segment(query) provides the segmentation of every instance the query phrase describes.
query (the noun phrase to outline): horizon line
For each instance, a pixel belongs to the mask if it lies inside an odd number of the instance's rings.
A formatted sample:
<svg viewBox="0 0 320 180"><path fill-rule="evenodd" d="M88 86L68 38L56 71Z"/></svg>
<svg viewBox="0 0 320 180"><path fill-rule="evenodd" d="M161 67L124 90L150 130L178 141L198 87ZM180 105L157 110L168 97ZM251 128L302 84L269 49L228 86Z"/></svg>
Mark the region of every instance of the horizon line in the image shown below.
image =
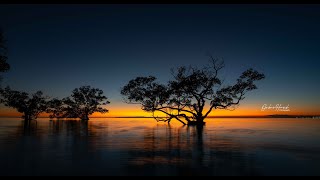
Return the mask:
<svg viewBox="0 0 320 180"><path fill-rule="evenodd" d="M269 115L251 115L225 116L209 116L206 118L282 118L288 118L305 117L320 117L320 115L286 115L276 114L273 114ZM151 116L98 116L96 117L89 117L92 118L155 118ZM21 116L0 116L0 118L21 118ZM40 118L49 118L51 117L45 116L41 117L37 117ZM67 118L60 118L63 119L69 119ZM50 119L58 119L56 118L52 118ZM166 118L164 117L158 117L161 118Z"/></svg>

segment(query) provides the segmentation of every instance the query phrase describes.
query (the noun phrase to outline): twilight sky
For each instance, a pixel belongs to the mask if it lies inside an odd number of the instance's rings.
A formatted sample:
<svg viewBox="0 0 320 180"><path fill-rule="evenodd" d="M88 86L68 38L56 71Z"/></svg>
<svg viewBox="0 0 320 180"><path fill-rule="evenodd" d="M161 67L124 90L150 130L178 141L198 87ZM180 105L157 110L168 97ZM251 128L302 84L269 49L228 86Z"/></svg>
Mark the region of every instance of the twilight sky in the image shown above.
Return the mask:
<svg viewBox="0 0 320 180"><path fill-rule="evenodd" d="M104 90L112 103L108 106L111 112L107 116L118 115L134 115L143 114L138 106L123 104L119 89L134 77L139 76L155 75L162 83L170 79L170 68L185 65L193 65L202 66L208 63L208 53L225 59L226 67L223 74L227 82L234 82L241 72L248 68L252 67L265 73L267 78L258 84L259 89L249 94L238 110L232 112L228 111L217 115L238 115L281 114L275 111L261 112L262 104L275 104L290 105L291 110L288 114L319 114L320 110L320 45L320 5L0 5L0 23L8 40L10 71L4 75L2 86L9 85L15 89L31 92L42 90L48 95L61 98L69 95L73 89L82 85L90 85ZM8 109L1 107L0 116L8 113Z"/></svg>

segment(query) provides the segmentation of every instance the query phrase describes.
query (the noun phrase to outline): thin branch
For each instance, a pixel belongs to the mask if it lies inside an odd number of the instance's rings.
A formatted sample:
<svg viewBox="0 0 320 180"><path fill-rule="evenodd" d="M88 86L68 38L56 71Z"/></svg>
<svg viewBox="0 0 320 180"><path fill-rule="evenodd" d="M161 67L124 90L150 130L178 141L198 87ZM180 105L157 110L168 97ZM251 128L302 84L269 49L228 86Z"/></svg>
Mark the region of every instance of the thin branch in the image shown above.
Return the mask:
<svg viewBox="0 0 320 180"><path fill-rule="evenodd" d="M180 111L187 112L193 115L197 115L193 112L188 110L177 108L167 106L167 107L156 108L155 110L159 110L167 108L172 110L176 110Z"/></svg>

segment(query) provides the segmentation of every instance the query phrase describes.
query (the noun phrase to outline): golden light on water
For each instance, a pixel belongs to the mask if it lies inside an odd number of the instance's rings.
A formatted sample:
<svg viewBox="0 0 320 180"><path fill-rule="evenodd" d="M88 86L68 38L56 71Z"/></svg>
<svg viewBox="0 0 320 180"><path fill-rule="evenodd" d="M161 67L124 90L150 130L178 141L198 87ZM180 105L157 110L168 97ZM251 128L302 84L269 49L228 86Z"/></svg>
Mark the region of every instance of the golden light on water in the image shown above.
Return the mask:
<svg viewBox="0 0 320 180"><path fill-rule="evenodd" d="M243 104L236 109L232 111L228 110L214 110L208 115L213 117L218 116L262 116L278 114L295 115L318 115L316 110L311 108L304 107L304 108L295 107L291 108L289 112L273 111L272 110L266 111L261 111L262 105L253 104L253 105ZM114 103L116 104L106 106L108 110L109 108L109 112L104 114L99 113L95 113L90 116L92 117L147 117L151 117L152 113L144 112L139 105L122 104L118 104ZM20 117L22 114L13 109L5 107L1 107L0 112L0 117ZM163 116L163 113L155 113L156 116ZM48 117L48 114L44 113L40 117Z"/></svg>

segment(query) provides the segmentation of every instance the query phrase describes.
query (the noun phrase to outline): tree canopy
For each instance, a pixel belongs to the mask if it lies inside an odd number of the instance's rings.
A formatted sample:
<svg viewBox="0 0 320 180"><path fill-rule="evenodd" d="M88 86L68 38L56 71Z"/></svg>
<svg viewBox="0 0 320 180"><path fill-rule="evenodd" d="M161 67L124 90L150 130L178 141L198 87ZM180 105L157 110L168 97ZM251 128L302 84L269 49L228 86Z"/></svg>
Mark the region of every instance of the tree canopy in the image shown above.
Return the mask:
<svg viewBox="0 0 320 180"><path fill-rule="evenodd" d="M152 113L154 118L158 121L163 121L170 122L173 118L184 124L204 124L204 120L210 113L214 109L233 109L244 99L247 92L257 89L256 82L265 78L265 75L251 68L242 73L234 85L223 85L221 78L219 75L220 72L225 66L222 60L210 56L210 65L200 68L190 66L188 67L183 66L172 70L173 79L166 84L161 84L156 81L156 77L152 76L144 77L138 77L129 81L129 83L122 88L121 93L125 98L128 103L134 103L141 104L143 110ZM163 114L161 117L155 116L155 112L159 112ZM209 107L206 109L206 105Z"/></svg>
<svg viewBox="0 0 320 180"><path fill-rule="evenodd" d="M48 97L44 96L42 91L37 91L36 93L29 95L28 93L19 91L13 90L9 87L4 88L6 89L0 89L0 103L3 103L5 106L17 109L18 112L23 113L22 119L23 118L26 120L30 120L37 119L40 113L45 112L47 107L47 101Z"/></svg>
<svg viewBox="0 0 320 180"><path fill-rule="evenodd" d="M0 28L0 72L5 72L9 70L10 69L10 65L7 62L8 57L7 56L7 52L6 41L3 34L2 30Z"/></svg>
<svg viewBox="0 0 320 180"><path fill-rule="evenodd" d="M49 102L47 112L52 114L49 116L52 118L79 118L83 120L89 120L89 115L91 115L95 112L106 113L109 111L102 106L110 103L107 97L103 95L103 91L97 88L93 88L89 86L82 86L82 87L74 89L71 96L61 100L57 99L54 99Z"/></svg>

